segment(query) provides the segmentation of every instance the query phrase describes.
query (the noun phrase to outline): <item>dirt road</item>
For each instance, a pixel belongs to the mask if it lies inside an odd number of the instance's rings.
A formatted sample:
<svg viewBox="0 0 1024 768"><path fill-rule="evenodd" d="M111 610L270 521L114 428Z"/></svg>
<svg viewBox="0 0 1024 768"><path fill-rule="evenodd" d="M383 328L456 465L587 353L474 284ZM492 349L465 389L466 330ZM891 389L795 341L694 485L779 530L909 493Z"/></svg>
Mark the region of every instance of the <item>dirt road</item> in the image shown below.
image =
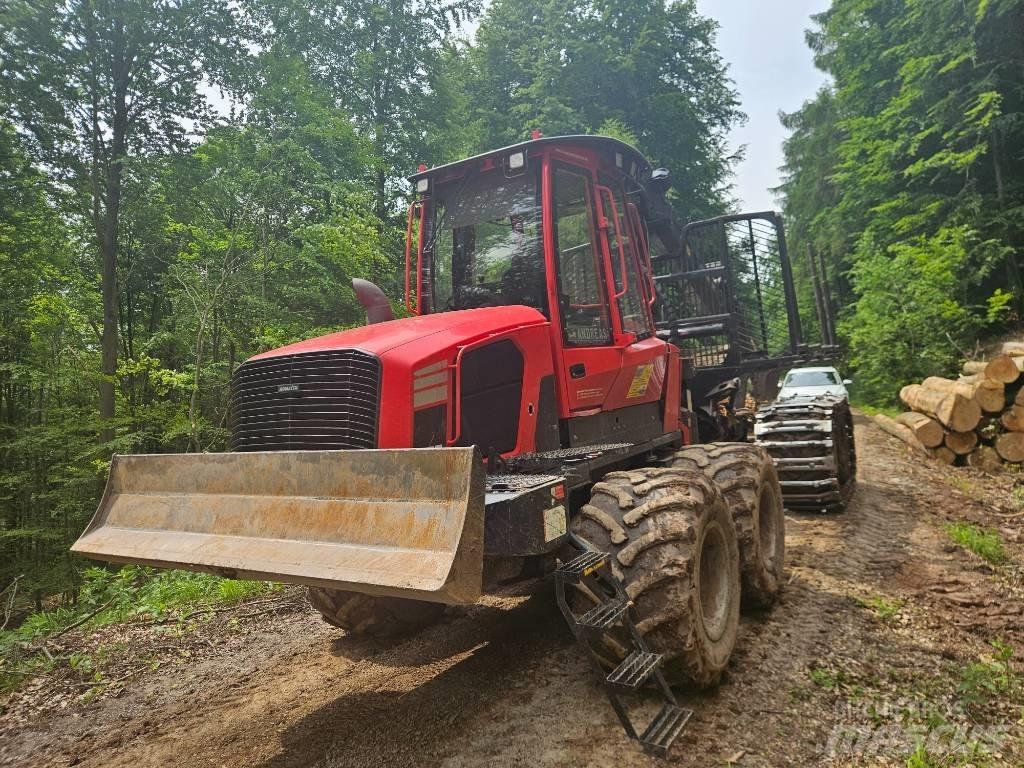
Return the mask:
<svg viewBox="0 0 1024 768"><path fill-rule="evenodd" d="M298 598L262 616L247 616L244 607L184 634L145 638L154 661L144 673L129 667L127 680L82 704L81 691L60 701L33 704L31 687L0 716L0 765L165 766L520 766L659 765L625 738L547 590L533 596L493 599L389 649L355 641L326 626ZM965 470L925 466L862 418L856 432L861 462L856 500L844 515L787 517L788 581L782 600L770 614L744 617L741 640L726 680L713 694L683 693L682 699L695 713L687 732L674 748L667 764L683 766L902 765L919 742L933 751L973 748L977 765L1021 765L1019 687L1012 661L1002 667L992 660L994 639L1024 652L1020 518L1001 517L995 508L1012 479L993 491ZM952 544L943 527L949 520L968 520L1000 528L1012 562L995 568ZM108 638L130 660L134 636ZM984 673L995 680L993 692L976 678Z"/></svg>

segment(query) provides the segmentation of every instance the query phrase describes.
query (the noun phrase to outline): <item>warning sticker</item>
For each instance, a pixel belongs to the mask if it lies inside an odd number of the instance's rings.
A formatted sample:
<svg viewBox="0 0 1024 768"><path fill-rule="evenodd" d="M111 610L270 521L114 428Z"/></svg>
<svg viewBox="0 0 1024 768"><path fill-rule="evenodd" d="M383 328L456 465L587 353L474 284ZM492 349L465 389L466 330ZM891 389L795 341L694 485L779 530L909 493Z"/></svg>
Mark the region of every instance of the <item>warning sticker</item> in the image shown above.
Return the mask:
<svg viewBox="0 0 1024 768"><path fill-rule="evenodd" d="M627 398L634 398L642 396L646 393L653 369L653 364L646 364L638 367L635 372L627 394Z"/></svg>
<svg viewBox="0 0 1024 768"><path fill-rule="evenodd" d="M544 523L545 541L550 542L562 536L566 533L566 511L564 505L558 505L544 511Z"/></svg>

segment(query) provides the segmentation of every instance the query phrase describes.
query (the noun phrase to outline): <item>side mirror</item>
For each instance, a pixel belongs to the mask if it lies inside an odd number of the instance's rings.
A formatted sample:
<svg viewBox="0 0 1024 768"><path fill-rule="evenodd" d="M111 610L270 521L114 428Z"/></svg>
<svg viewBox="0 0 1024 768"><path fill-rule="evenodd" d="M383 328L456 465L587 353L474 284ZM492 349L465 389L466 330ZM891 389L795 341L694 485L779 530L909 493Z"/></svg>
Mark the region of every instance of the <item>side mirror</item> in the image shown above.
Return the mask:
<svg viewBox="0 0 1024 768"><path fill-rule="evenodd" d="M843 379L842 383L843 383L844 386L848 386L853 384L853 381L850 379Z"/></svg>

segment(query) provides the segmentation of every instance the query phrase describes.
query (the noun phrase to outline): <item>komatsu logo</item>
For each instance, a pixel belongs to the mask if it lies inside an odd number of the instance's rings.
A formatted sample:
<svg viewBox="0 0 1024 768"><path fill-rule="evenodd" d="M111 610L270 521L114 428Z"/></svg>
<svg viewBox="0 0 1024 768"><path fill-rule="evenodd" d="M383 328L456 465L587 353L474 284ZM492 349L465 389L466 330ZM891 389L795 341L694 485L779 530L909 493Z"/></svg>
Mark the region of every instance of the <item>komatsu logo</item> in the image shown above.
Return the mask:
<svg viewBox="0 0 1024 768"><path fill-rule="evenodd" d="M282 384L277 387L277 393L292 392L296 392L300 389L298 384Z"/></svg>

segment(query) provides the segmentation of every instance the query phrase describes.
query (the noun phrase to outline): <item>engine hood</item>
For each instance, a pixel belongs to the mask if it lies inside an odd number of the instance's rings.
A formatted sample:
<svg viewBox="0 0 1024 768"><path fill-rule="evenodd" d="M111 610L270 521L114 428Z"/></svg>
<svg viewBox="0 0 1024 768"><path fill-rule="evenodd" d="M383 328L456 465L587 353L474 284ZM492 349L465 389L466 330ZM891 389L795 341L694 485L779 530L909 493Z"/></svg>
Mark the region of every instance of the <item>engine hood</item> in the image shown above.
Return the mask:
<svg viewBox="0 0 1024 768"><path fill-rule="evenodd" d="M448 312L393 320L321 336L265 352L249 359L254 360L305 353L357 348L380 357L389 352L414 345L417 358L469 343L486 336L505 332L521 327L547 324L547 320L538 310L524 306L500 306Z"/></svg>

